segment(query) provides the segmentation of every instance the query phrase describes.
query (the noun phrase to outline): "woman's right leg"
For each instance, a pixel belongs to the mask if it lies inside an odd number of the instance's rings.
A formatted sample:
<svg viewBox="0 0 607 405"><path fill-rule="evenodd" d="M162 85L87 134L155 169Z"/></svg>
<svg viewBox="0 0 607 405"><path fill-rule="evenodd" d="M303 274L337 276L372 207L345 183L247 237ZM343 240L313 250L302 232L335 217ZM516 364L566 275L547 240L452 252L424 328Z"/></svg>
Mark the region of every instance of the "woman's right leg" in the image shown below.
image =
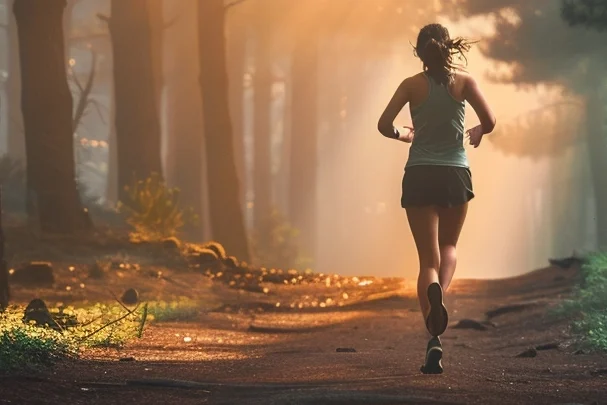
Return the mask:
<svg viewBox="0 0 607 405"><path fill-rule="evenodd" d="M438 208L439 222L439 236L438 234L440 254L439 281L443 290L446 291L450 285L455 271L457 260L456 249L457 243L466 217L468 206L468 202L459 206L448 208Z"/></svg>

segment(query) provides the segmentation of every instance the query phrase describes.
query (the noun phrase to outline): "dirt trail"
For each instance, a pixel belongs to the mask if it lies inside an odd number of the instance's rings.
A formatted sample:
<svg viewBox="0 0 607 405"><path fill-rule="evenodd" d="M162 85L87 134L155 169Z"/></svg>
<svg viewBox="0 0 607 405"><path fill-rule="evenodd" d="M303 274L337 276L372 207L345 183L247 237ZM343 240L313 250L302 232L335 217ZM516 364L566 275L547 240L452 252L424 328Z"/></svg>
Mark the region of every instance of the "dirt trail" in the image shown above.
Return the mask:
<svg viewBox="0 0 607 405"><path fill-rule="evenodd" d="M221 312L209 312L197 322L154 325L148 328L143 339L132 343L122 350L100 350L88 352L85 360L60 365L50 374L28 379L21 377L0 377L0 404L153 404L382 404L607 404L607 375L597 375L597 371L607 368L607 357L599 354L575 354L567 323L553 320L545 312L570 292L576 271L551 267L516 278L492 281L459 280L454 284L447 302L451 311L451 325L443 337L445 374L429 376L419 373L426 343L420 315L412 297L388 295L369 303L327 311L290 311L252 315ZM462 319L477 320L476 329L459 329L454 326ZM535 357L515 357L534 346L540 348ZM356 352L336 352L337 348L354 348ZM135 361L117 361L131 356Z"/></svg>

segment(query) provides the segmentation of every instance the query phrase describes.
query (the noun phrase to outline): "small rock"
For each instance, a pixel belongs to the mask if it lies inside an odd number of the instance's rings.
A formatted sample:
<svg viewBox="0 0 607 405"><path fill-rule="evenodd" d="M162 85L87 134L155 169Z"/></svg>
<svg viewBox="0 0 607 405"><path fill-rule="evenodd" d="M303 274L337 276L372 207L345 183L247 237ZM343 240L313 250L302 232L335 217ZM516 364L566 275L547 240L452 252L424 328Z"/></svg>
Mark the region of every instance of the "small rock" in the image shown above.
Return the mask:
<svg viewBox="0 0 607 405"><path fill-rule="evenodd" d="M538 353L536 349L534 348L530 348L517 355L516 357L521 358L532 358L536 357Z"/></svg>
<svg viewBox="0 0 607 405"><path fill-rule="evenodd" d="M219 261L219 257L215 251L207 248L202 248L196 256L196 263L200 265L201 270L205 270L210 268L214 268L218 265Z"/></svg>
<svg viewBox="0 0 607 405"><path fill-rule="evenodd" d="M542 344L535 347L536 350L540 351L545 350L549 350L558 349L559 347L559 343L557 342L552 342L550 343Z"/></svg>
<svg viewBox="0 0 607 405"><path fill-rule="evenodd" d="M469 319L462 319L452 328L457 329L471 329L480 331L484 331L488 329L487 326L484 325L477 321Z"/></svg>
<svg viewBox="0 0 607 405"><path fill-rule="evenodd" d="M23 323L29 323L33 322L36 326L47 326L57 330L61 329L55 321L49 311L44 301L40 299L34 299L26 307L23 319Z"/></svg>
<svg viewBox="0 0 607 405"><path fill-rule="evenodd" d="M124 292L121 298L121 301L126 305L136 305L139 301L139 294L137 290L133 288L130 288Z"/></svg>
<svg viewBox="0 0 607 405"><path fill-rule="evenodd" d="M130 362L135 361L135 358L133 357L124 357L119 359L120 362Z"/></svg>
<svg viewBox="0 0 607 405"><path fill-rule="evenodd" d="M163 240L162 241L162 247L168 250L178 250L180 247L180 243L178 239L174 237L170 237Z"/></svg>
<svg viewBox="0 0 607 405"><path fill-rule="evenodd" d="M224 265L229 268L234 269L238 267L239 267L238 259L237 258L233 256L230 256L222 260L224 264Z"/></svg>
<svg viewBox="0 0 607 405"><path fill-rule="evenodd" d="M587 353L582 349L579 349L574 352L572 353L575 355L583 355Z"/></svg>
<svg viewBox="0 0 607 405"><path fill-rule="evenodd" d="M337 348L335 352L350 353L356 352L356 349L354 348Z"/></svg>
<svg viewBox="0 0 607 405"><path fill-rule="evenodd" d="M52 288L55 281L52 264L49 262L31 262L21 267L16 269L10 278L10 282L16 284L28 287L37 288Z"/></svg>
<svg viewBox="0 0 607 405"><path fill-rule="evenodd" d="M589 373L593 376L600 376L607 375L607 369L598 369L593 371L592 371Z"/></svg>
<svg viewBox="0 0 607 405"><path fill-rule="evenodd" d="M220 243L215 241L214 241L209 242L204 244L204 248L209 249L215 252L216 256L219 258L224 259L227 257L225 249Z"/></svg>

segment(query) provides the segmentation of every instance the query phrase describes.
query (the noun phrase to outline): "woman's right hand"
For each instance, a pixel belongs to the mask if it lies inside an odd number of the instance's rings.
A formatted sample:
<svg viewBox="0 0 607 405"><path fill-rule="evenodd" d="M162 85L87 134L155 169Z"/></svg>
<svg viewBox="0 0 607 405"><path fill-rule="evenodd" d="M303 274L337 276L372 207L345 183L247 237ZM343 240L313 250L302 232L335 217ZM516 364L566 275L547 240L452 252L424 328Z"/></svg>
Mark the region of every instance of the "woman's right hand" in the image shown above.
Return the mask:
<svg viewBox="0 0 607 405"><path fill-rule="evenodd" d="M410 143L413 141L414 135L414 131L413 127L404 126L403 128L402 126L402 134L400 130L398 140L402 141L406 143Z"/></svg>
<svg viewBox="0 0 607 405"><path fill-rule="evenodd" d="M477 148L480 144L482 140L484 133L481 125L472 128L466 131L466 137L469 138L469 143L475 147L473 148Z"/></svg>

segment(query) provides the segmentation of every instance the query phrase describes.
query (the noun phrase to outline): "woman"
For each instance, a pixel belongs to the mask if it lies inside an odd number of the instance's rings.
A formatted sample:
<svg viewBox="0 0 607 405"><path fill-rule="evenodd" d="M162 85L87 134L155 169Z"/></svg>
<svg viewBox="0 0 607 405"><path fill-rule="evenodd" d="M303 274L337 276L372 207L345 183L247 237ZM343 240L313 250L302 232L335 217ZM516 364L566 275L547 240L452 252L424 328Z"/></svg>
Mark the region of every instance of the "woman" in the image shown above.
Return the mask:
<svg viewBox="0 0 607 405"><path fill-rule="evenodd" d="M423 61L423 72L404 80L399 86L379 120L378 129L384 136L412 144L403 179L401 204L406 210L408 220L417 248L420 266L417 290L421 309L427 329L432 337L428 344L425 363L420 370L424 373L442 373L442 347L439 337L447 329L448 313L443 301L443 295L450 285L456 266L456 246L466 215L469 201L474 197L468 160L464 146L464 133L475 148L479 146L484 135L493 131L496 119L474 79L456 68L452 57L458 54L462 56L470 49L470 43L462 38L451 39L448 30L440 24L430 24L420 30L414 52ZM401 132L393 126L394 119L408 102L414 127ZM466 101L473 107L481 124L465 132L464 126Z"/></svg>

